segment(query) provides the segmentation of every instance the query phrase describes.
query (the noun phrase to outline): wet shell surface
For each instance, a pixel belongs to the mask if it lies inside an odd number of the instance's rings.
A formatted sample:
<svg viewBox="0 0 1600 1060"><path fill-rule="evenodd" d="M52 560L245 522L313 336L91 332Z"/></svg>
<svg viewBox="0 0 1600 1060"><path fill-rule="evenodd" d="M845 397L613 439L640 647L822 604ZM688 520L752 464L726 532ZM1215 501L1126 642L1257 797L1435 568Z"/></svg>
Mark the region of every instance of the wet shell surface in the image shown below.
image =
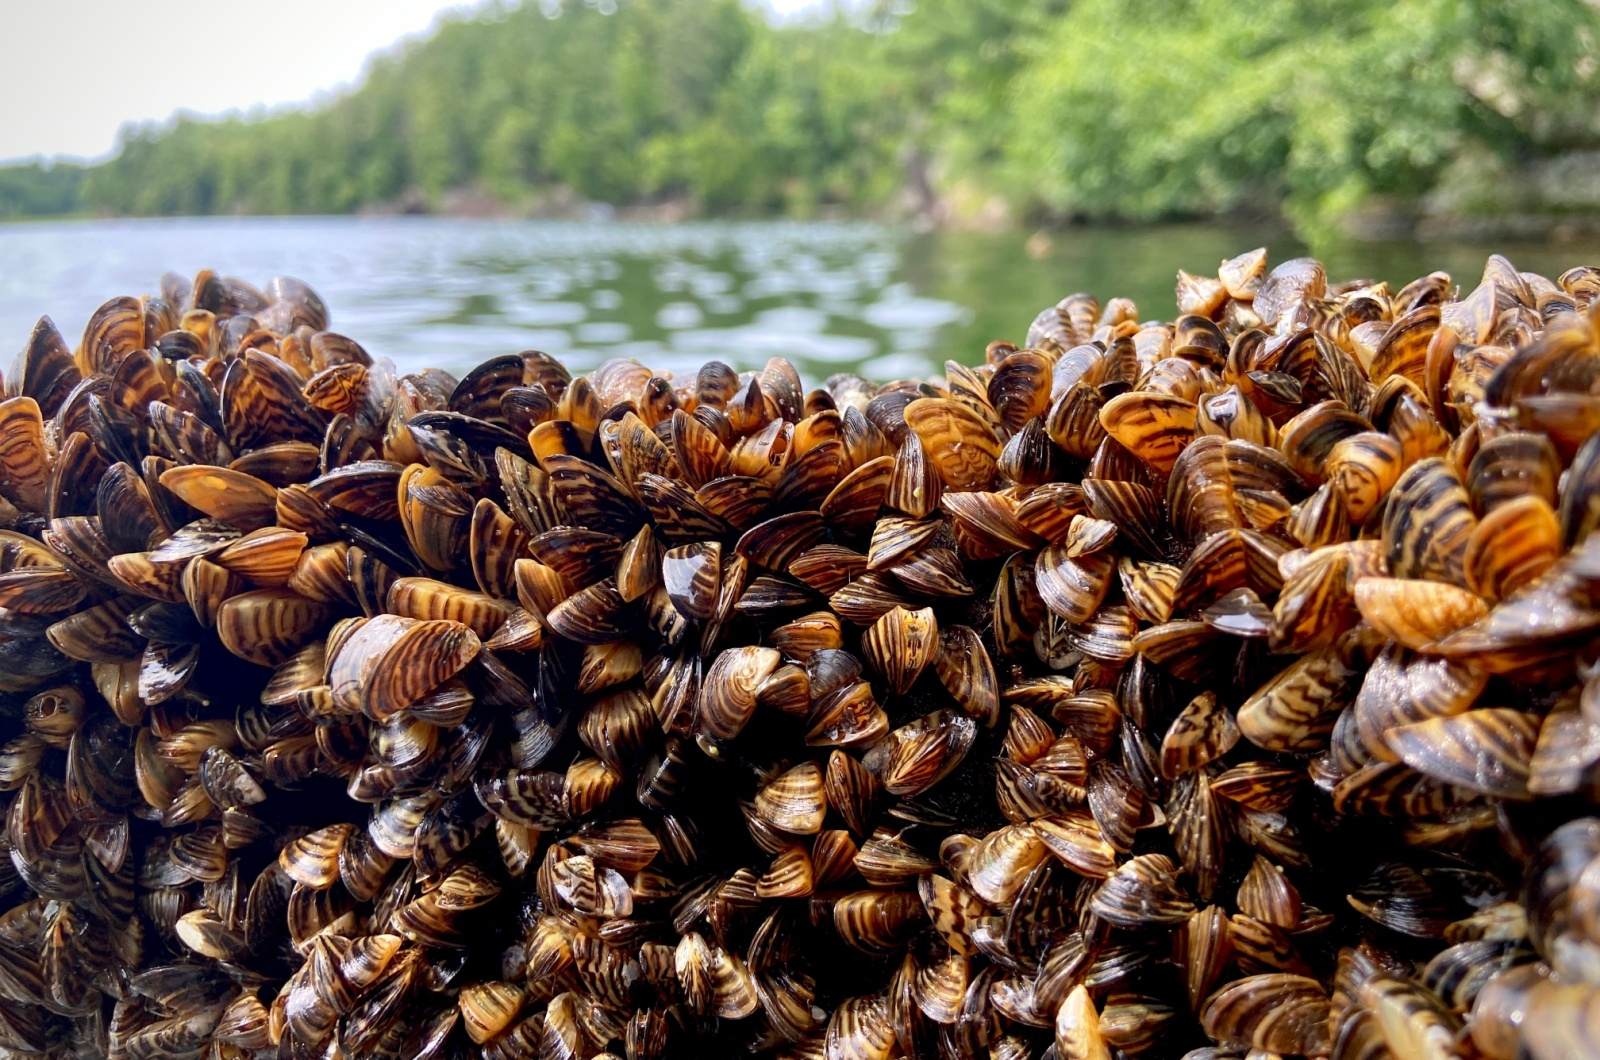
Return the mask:
<svg viewBox="0 0 1600 1060"><path fill-rule="evenodd" d="M301 281L164 276L152 293L102 304L75 343L43 318L4 377L0 444L0 1056L593 1060L759 1055L806 1060L1332 1057L1547 1060L1600 1054L1600 355L1600 266L1541 277L1493 256L1479 276L1340 282L1308 257L1272 264L1263 248L1177 278L1175 313L1074 294L930 380L804 379L787 360L674 374L618 359L578 376L542 352L505 353L464 373L402 372L330 327L330 308Z"/></svg>

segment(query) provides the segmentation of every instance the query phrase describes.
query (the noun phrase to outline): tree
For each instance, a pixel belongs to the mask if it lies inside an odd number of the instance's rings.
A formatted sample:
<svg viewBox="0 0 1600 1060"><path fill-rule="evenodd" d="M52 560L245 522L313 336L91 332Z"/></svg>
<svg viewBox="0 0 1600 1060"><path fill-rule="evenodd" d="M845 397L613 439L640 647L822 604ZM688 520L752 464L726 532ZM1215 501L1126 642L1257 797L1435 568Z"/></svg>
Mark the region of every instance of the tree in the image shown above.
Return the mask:
<svg viewBox="0 0 1600 1060"><path fill-rule="evenodd" d="M497 4L445 21L432 36L376 58L357 89L312 109L128 126L111 161L87 168L33 163L0 171L0 215L339 212L418 198L437 207L448 192L465 186L520 207L560 187L586 199L622 204L685 198L709 214L809 216L830 208L881 214L916 194L1002 193L1022 214L1143 220L1252 211L1286 212L1306 234L1324 231L1348 211L1375 200L1489 211L1529 208L1515 173L1530 161L1600 145L1600 8L1588 0L1334 0L841 0L822 16L774 25L738 0L552 0L510 8Z"/></svg>

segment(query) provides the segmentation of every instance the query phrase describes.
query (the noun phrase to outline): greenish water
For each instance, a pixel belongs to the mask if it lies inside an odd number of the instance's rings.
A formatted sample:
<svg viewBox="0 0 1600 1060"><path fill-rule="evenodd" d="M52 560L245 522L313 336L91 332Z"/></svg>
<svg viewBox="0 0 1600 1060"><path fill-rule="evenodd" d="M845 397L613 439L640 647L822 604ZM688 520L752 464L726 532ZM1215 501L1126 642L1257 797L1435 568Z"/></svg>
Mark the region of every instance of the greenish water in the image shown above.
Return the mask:
<svg viewBox="0 0 1600 1060"><path fill-rule="evenodd" d="M0 355L20 348L38 315L48 314L74 339L95 305L112 295L153 291L162 272L210 268L260 284L278 273L300 276L319 290L332 308L333 325L406 370L435 365L459 372L493 354L540 347L581 370L614 356L633 356L659 369L683 372L714 356L744 370L777 355L791 357L813 384L840 370L858 370L876 378L925 376L949 359L974 362L992 339L1021 340L1036 312L1074 291L1133 298L1144 318L1172 317L1175 270L1212 273L1221 259L1266 244L1275 262L1307 251L1279 230L1211 225L1066 229L1030 239L1029 233L914 232L858 223L703 223L668 225L406 218L208 218L0 225ZM1397 283L1442 268L1470 287L1490 252L1507 253L1519 268L1555 275L1572 264L1600 262L1600 245L1365 244L1321 248L1333 279L1368 277Z"/></svg>

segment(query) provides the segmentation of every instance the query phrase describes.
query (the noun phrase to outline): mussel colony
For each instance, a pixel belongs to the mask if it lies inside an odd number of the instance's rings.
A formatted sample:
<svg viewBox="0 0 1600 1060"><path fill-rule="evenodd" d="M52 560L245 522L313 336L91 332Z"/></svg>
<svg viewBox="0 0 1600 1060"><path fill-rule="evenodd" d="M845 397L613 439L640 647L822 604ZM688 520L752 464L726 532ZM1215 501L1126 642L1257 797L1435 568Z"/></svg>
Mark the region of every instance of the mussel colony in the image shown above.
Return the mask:
<svg viewBox="0 0 1600 1060"><path fill-rule="evenodd" d="M1553 281L1493 257L1475 286L1438 272L1404 285L1328 282L1321 264L1254 252L1178 282L1176 320L1143 324L1133 303L1074 295L1038 315L1021 346L993 343L980 366L879 386L844 374L809 392L785 360L743 375L718 362L677 380L619 359L577 378L537 351L494 358L465 375L403 374L332 330L321 299L302 282L165 277L156 296L113 298L94 314L75 353L47 317L14 363L0 408L0 799L0 1055L121 1057L827 1058L1446 1057L1553 1060L1600 1053L1600 268L1574 268Z"/></svg>

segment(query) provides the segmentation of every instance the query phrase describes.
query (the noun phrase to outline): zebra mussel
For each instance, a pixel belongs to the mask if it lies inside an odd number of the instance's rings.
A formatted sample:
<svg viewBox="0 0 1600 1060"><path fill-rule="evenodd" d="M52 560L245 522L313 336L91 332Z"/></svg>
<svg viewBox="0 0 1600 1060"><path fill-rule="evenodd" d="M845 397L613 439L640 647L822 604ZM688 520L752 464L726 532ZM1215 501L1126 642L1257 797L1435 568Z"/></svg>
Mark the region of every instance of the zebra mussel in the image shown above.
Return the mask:
<svg viewBox="0 0 1600 1060"><path fill-rule="evenodd" d="M0 410L0 905L0 1055L128 1057L375 1057L570 1060L748 1055L833 1060L1266 1056L1564 1058L1600 1049L1600 268L1577 267L1552 280L1491 257L1475 287L1439 272L1404 285L1331 281L1315 260L1269 264L1263 249L1178 280L1176 318L1145 323L1133 302L1075 294L1041 313L1023 338L927 381L836 376L810 391L786 360L743 374L715 361L682 379L617 359L579 377L538 351L492 358L464 375L404 373L334 331L322 300L301 281L163 276L157 293L103 304L75 349L43 318L7 375Z"/></svg>

